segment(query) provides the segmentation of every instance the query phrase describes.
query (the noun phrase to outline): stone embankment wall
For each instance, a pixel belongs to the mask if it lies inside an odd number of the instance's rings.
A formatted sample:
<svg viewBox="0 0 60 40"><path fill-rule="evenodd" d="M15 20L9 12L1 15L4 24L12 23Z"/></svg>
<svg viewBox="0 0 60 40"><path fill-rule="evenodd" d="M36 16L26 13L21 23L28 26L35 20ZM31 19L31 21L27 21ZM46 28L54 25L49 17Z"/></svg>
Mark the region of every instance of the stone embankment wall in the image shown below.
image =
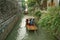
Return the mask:
<svg viewBox="0 0 60 40"><path fill-rule="evenodd" d="M13 28L15 24L16 24L19 19L20 11L19 13L20 8L19 8L17 0L0 0L0 40L5 40L5 39L10 32Z"/></svg>

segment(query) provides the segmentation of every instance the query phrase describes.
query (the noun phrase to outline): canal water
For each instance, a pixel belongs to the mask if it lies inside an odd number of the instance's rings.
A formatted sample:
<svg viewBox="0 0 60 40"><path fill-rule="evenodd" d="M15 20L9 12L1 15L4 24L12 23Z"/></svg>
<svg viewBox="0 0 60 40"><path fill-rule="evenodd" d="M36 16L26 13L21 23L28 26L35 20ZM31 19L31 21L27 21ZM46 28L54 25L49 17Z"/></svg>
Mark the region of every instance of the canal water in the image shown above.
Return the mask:
<svg viewBox="0 0 60 40"><path fill-rule="evenodd" d="M24 16L21 21L22 22L19 21L16 25L14 29L12 31L7 37L6 40L56 40L54 37L45 31L43 30L39 27L38 28L37 32L35 31L36 32L30 31L29 32L26 28L26 18L31 17L33 16Z"/></svg>

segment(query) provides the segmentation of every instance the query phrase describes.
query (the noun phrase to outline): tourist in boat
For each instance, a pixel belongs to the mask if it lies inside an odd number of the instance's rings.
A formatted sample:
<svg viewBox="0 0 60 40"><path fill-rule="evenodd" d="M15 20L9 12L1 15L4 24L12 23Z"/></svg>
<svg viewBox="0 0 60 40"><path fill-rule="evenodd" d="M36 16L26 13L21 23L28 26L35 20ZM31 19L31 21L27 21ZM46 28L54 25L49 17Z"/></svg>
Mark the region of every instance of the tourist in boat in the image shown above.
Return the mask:
<svg viewBox="0 0 60 40"><path fill-rule="evenodd" d="M30 25L34 25L34 19L31 18L30 21Z"/></svg>

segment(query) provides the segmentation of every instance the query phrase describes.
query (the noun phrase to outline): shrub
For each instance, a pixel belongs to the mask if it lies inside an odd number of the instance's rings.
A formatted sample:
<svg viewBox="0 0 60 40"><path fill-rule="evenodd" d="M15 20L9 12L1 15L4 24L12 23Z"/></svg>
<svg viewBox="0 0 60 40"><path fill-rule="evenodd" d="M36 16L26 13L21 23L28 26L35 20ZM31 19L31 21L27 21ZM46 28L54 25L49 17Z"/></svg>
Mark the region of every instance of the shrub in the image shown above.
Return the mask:
<svg viewBox="0 0 60 40"><path fill-rule="evenodd" d="M47 11L49 11L49 13L43 14L42 15L38 22L38 25L43 28L50 32L51 33L55 34L57 30L60 26L60 15L59 11L60 13L60 8L56 8L58 7L54 8L51 8Z"/></svg>

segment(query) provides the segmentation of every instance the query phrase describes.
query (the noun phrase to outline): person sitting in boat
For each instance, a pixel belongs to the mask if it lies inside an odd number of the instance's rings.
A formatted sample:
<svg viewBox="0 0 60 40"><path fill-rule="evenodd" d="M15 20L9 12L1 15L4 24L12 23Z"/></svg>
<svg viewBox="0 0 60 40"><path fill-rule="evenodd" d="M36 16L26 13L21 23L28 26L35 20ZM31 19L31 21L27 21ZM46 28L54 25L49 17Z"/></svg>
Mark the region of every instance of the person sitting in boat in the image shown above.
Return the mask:
<svg viewBox="0 0 60 40"><path fill-rule="evenodd" d="M30 21L30 25L34 25L34 19L31 18Z"/></svg>
<svg viewBox="0 0 60 40"><path fill-rule="evenodd" d="M26 26L28 23L28 19L26 19Z"/></svg>
<svg viewBox="0 0 60 40"><path fill-rule="evenodd" d="M30 19L26 19L26 25L30 25Z"/></svg>

